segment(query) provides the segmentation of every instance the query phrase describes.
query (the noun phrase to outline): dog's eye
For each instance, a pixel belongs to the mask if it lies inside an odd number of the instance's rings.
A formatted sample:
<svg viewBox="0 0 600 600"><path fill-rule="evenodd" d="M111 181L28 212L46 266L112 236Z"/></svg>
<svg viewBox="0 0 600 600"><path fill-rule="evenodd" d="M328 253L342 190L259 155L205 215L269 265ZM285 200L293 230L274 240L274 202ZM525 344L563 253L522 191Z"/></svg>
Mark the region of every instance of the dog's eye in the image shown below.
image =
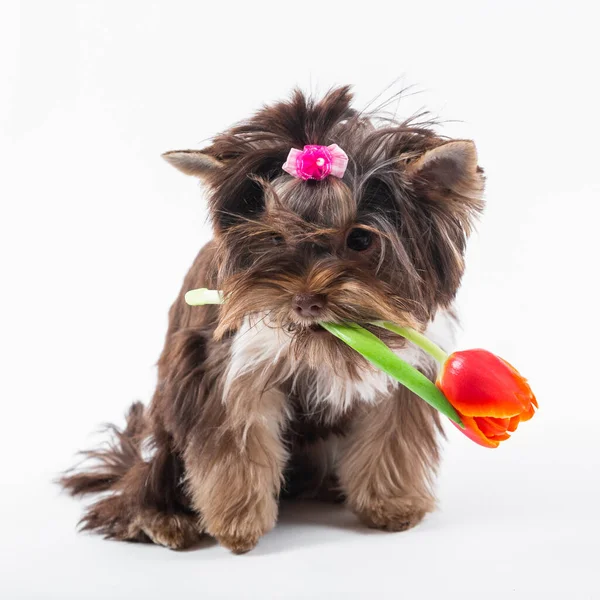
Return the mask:
<svg viewBox="0 0 600 600"><path fill-rule="evenodd" d="M360 228L354 228L349 233L346 240L347 247L354 251L360 252L367 249L371 246L373 239L372 233L366 229Z"/></svg>
<svg viewBox="0 0 600 600"><path fill-rule="evenodd" d="M279 245L283 244L284 240L283 236L282 236L278 234L274 233L270 236L270 240L273 245Z"/></svg>

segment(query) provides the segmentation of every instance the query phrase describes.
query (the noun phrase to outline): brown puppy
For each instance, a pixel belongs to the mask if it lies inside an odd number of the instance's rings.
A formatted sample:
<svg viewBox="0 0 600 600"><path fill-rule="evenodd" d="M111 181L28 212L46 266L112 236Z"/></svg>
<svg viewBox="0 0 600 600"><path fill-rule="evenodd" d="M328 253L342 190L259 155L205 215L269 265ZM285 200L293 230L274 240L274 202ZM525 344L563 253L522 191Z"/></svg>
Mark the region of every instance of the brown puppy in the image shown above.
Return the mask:
<svg viewBox="0 0 600 600"><path fill-rule="evenodd" d="M136 403L130 410L125 430L117 431L109 449L86 453L96 462L88 470L68 472L60 482L73 494L108 492L87 510L82 526L119 539L155 542L172 548L187 548L205 531L234 552L248 551L275 525L280 494L338 495L367 525L399 532L415 525L435 506L431 486L438 459L436 412L319 327L318 321L352 321L363 323L382 318L409 324L438 337L451 333L451 306L463 273L463 253L473 217L482 209L483 177L472 141L443 139L425 126L381 119L352 110L348 87L332 90L318 103L295 91L291 101L265 108L245 122L220 135L205 150L168 152L164 158L183 172L201 178L208 187L215 237L198 254L172 307L165 346L160 357L157 388L148 410ZM281 170L290 148L337 143L350 157L344 178L302 181ZM182 298L187 290L200 287L222 289L228 300L222 307L188 307ZM433 378L436 370L424 354L394 336L385 339L395 350Z"/></svg>

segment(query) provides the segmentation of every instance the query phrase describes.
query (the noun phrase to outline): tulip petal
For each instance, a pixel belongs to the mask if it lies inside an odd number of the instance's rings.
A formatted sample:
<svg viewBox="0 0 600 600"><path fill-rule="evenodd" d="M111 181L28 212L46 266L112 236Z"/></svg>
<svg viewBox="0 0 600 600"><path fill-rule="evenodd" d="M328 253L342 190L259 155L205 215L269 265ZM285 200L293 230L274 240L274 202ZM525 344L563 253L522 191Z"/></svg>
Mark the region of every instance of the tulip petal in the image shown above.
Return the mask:
<svg viewBox="0 0 600 600"><path fill-rule="evenodd" d="M437 384L458 412L464 415L481 417L510 418L516 416L529 409L534 399L532 391L524 378L509 363L482 348L452 353L443 366Z"/></svg>
<svg viewBox="0 0 600 600"><path fill-rule="evenodd" d="M520 382L520 386L522 391L522 400L526 402L532 402L537 409L538 405L538 402L529 385L527 379L520 374L515 367L500 357L497 357L511 369L513 373Z"/></svg>
<svg viewBox="0 0 600 600"><path fill-rule="evenodd" d="M511 418L508 426L507 429L508 432L515 432L521 419L522 418L518 415L516 416Z"/></svg>
<svg viewBox="0 0 600 600"><path fill-rule="evenodd" d="M495 448L499 445L500 440L490 439L480 430L476 422L473 418L464 415L460 415L465 427L464 430L454 423L453 423L459 430L473 441L484 447Z"/></svg>
<svg viewBox="0 0 600 600"><path fill-rule="evenodd" d="M475 417L474 419L482 433L489 437L505 433L510 422L510 418L503 419L488 417Z"/></svg>
<svg viewBox="0 0 600 600"><path fill-rule="evenodd" d="M524 411L520 416L520 421L527 421L531 419L534 415L535 411L533 403L532 403L527 410Z"/></svg>

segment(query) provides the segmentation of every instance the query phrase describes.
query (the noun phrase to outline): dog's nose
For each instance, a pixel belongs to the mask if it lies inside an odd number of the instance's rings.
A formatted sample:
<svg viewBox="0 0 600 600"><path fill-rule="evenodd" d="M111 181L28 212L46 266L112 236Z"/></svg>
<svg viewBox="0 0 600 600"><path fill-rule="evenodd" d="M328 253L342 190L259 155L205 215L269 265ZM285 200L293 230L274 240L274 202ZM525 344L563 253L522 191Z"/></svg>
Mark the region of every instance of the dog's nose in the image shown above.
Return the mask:
<svg viewBox="0 0 600 600"><path fill-rule="evenodd" d="M304 293L300 293L295 295L292 301L292 306L297 315L306 318L317 318L322 314L326 304L326 296L321 294Z"/></svg>

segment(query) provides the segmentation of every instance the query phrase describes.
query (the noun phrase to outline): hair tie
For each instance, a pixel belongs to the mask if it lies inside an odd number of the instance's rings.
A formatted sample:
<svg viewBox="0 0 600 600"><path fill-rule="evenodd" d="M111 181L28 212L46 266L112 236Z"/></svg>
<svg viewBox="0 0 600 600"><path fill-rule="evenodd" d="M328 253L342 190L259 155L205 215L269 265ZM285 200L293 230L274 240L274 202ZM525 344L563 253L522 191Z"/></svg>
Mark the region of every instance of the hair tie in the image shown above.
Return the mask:
<svg viewBox="0 0 600 600"><path fill-rule="evenodd" d="M291 149L286 161L282 167L284 171L295 177L305 180L312 179L317 180L321 180L330 175L338 178L342 178L345 172L348 161L348 156L336 143L328 146L316 145L306 145L302 151L294 148Z"/></svg>

